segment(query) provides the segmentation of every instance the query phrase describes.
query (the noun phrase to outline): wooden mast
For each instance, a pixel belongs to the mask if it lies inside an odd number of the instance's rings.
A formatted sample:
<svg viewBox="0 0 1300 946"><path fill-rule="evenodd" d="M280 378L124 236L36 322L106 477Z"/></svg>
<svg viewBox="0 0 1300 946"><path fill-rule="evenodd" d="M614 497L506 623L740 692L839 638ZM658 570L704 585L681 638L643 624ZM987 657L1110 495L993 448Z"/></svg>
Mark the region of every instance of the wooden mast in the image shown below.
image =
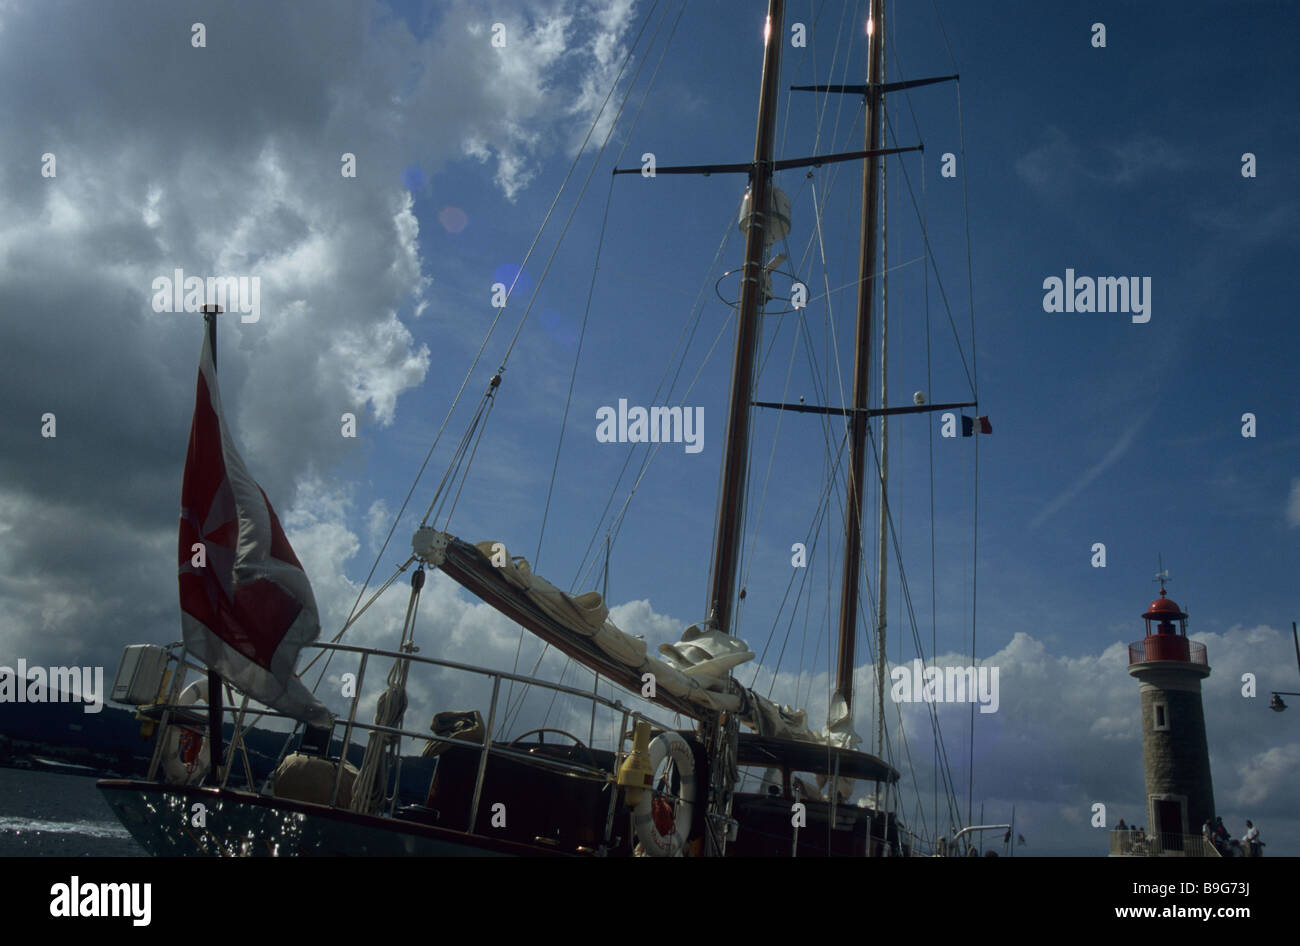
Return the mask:
<svg viewBox="0 0 1300 946"><path fill-rule="evenodd" d="M768 213L772 195L773 149L783 27L784 0L770 0L764 36L765 46L753 164L750 170L749 214L731 385L729 415L711 573L710 624L728 634L734 634L733 609L743 521L753 382L763 296L763 272L767 247ZM738 725L736 714L723 714L703 728L711 762L705 851L711 856L723 856L731 823L731 806L735 780Z"/></svg>
<svg viewBox="0 0 1300 946"><path fill-rule="evenodd" d="M869 23L868 78L866 89L866 150L869 154L864 163L858 308L854 373L853 406L859 410L849 415L850 471L846 509L845 550L841 602L836 690L830 713L833 718L843 714L852 724L854 654L861 559L862 494L866 471L865 443L868 420L869 379L872 315L877 275L875 266L877 251L878 191L877 182L881 131L879 109L883 87L883 75L881 49L883 38L883 0L872 0Z"/></svg>
<svg viewBox="0 0 1300 946"><path fill-rule="evenodd" d="M722 493L720 498L711 575L710 617L717 627L729 634L734 630L731 622L743 518L752 393L761 308L763 300L762 283L766 249L767 215L772 187L772 161L784 0L770 0L766 30L765 49L753 167L750 173L750 215L747 233L730 397L729 415L723 465Z"/></svg>

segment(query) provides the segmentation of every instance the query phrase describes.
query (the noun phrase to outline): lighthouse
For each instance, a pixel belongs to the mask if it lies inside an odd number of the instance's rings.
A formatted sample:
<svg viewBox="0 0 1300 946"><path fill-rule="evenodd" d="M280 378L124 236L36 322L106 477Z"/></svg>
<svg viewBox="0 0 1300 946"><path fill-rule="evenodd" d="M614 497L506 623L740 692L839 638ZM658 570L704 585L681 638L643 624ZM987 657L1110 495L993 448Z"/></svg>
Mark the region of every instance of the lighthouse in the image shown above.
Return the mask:
<svg viewBox="0 0 1300 946"><path fill-rule="evenodd" d="M1214 821L1215 809L1200 682L1210 674L1205 645L1186 638L1187 615L1166 593L1167 572L1159 573L1160 595L1141 616L1146 624L1146 637L1129 646L1129 673L1140 682L1140 706L1149 834L1160 853L1182 853L1187 835L1199 836L1204 820Z"/></svg>

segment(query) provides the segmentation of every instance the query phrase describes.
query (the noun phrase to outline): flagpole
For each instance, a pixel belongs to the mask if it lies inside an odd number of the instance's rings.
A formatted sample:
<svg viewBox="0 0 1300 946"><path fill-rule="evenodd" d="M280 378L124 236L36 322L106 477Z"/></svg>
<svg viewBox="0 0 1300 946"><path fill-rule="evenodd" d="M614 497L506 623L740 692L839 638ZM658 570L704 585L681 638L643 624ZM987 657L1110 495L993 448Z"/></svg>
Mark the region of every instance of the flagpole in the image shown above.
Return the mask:
<svg viewBox="0 0 1300 946"><path fill-rule="evenodd" d="M220 774L223 754L223 737L222 717L223 709L222 677L210 667L207 672L209 715L209 734L210 770L214 773ZM203 314L215 378L217 353L216 316L222 312L221 305L205 304L200 308Z"/></svg>

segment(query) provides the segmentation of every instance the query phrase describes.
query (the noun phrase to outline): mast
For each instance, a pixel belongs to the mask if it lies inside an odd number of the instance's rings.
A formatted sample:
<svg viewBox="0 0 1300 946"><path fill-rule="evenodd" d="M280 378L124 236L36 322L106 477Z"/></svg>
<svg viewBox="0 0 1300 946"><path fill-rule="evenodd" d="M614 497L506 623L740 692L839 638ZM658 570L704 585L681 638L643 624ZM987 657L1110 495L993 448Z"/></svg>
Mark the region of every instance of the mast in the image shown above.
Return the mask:
<svg viewBox="0 0 1300 946"><path fill-rule="evenodd" d="M765 47L753 165L750 170L749 215L731 387L729 413L711 578L711 624L729 635L733 633L732 611L739 557L750 427L751 403L763 292L764 257L767 247L767 215L772 192L773 152L784 0L770 0L764 36ZM723 857L732 828L731 809L737 769L738 719L735 713L720 714L701 727L710 760L706 841L706 854Z"/></svg>
<svg viewBox="0 0 1300 946"><path fill-rule="evenodd" d="M763 300L762 283L767 227L767 215L772 187L772 163L784 0L770 0L765 33L765 47L753 167L750 173L750 215L747 235L731 387L728 425L711 576L711 622L726 633L732 634L731 619L740 546L750 426L750 414L755 360L759 331L759 318Z"/></svg>
<svg viewBox="0 0 1300 946"><path fill-rule="evenodd" d="M880 439L880 484L878 515L878 556L876 638L876 711L877 717L876 754L884 757L885 715L884 702L886 662L887 586L887 542L889 522L888 492L889 470L889 415L881 415ZM881 278L882 284L880 378L880 406L882 410L888 408L888 296L887 193L887 169L882 169L881 187L884 203L881 231Z"/></svg>
<svg viewBox="0 0 1300 946"><path fill-rule="evenodd" d="M845 535L845 553L842 585L836 691L831 710L831 717L843 717L852 723L854 652L860 569L861 565L862 487L865 482L865 438L867 433L871 329L876 276L878 200L877 183L881 131L879 109L882 91L883 0L872 0L869 23L868 78L866 89L866 159L863 172L863 184L858 309L854 374L853 407L859 409L848 416L851 448ZM877 664L883 655L878 653Z"/></svg>
<svg viewBox="0 0 1300 946"><path fill-rule="evenodd" d="M208 702L209 708L209 740L210 768L216 777L220 772L223 754L222 740L223 736L222 679L217 671L209 667L207 671ZM205 304L201 306L212 359L214 378L217 365L217 347L216 318L222 311L221 306L216 304Z"/></svg>

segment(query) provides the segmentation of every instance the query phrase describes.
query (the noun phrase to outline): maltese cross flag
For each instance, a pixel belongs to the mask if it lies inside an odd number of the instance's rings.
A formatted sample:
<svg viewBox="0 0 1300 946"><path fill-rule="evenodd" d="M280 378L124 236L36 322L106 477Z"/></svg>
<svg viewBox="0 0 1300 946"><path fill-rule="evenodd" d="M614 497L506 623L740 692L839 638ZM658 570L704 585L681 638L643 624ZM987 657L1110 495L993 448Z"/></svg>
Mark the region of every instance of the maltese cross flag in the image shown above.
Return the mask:
<svg viewBox="0 0 1300 946"><path fill-rule="evenodd" d="M264 492L248 473L223 420L211 346L206 332L197 381L196 399L183 479L179 535L179 589L184 642L187 650L253 699L301 720L328 725L331 715L294 674L300 646L316 639L320 631L317 609L309 582Z"/></svg>

